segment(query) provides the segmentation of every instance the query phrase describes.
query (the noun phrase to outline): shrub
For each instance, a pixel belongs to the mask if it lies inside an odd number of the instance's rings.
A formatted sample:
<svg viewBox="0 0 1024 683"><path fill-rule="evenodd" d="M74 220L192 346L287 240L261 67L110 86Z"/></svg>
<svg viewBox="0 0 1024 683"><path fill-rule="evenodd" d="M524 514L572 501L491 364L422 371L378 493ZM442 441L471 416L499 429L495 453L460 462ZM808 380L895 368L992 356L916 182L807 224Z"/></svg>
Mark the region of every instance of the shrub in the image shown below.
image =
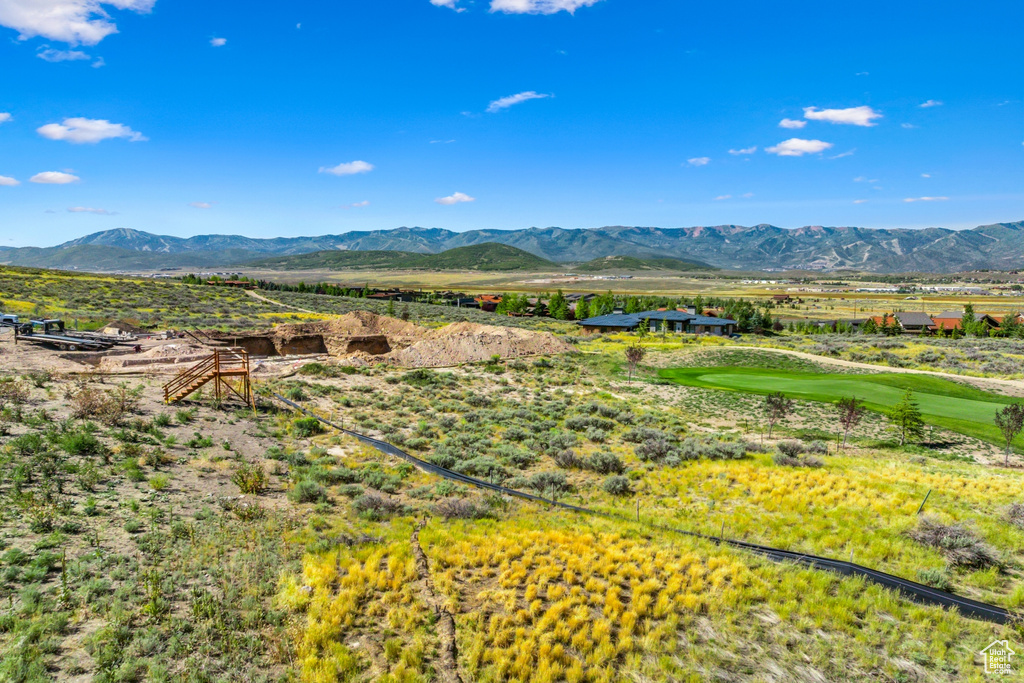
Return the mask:
<svg viewBox="0 0 1024 683"><path fill-rule="evenodd" d="M672 446L664 433L657 432L657 434L649 436L647 439L635 447L634 451L637 457L644 461L663 462L670 461L675 454L675 450ZM674 464L672 461L667 464Z"/></svg>
<svg viewBox="0 0 1024 683"><path fill-rule="evenodd" d="M627 477L619 475L614 475L607 478L602 485L603 490L612 495L619 496L631 495L632 491L630 481Z"/></svg>
<svg viewBox="0 0 1024 683"><path fill-rule="evenodd" d="M584 467L584 463L573 450L569 449L554 454L553 459L558 466L565 469L580 469Z"/></svg>
<svg viewBox="0 0 1024 683"><path fill-rule="evenodd" d="M104 450L102 443L90 432L79 431L70 433L63 436L60 440L61 448L71 455L92 455L101 454Z"/></svg>
<svg viewBox="0 0 1024 683"><path fill-rule="evenodd" d="M241 493L248 494L259 495L265 491L269 483L268 476L262 467L257 464L242 463L235 471L232 475L231 480L238 486Z"/></svg>
<svg viewBox="0 0 1024 683"><path fill-rule="evenodd" d="M591 455L587 460L585 464L586 467L600 474L622 474L625 470L625 465L619 457L609 452L599 452Z"/></svg>
<svg viewBox="0 0 1024 683"><path fill-rule="evenodd" d="M189 425L195 418L196 413L195 409L183 409L175 411L175 420L181 425Z"/></svg>
<svg viewBox="0 0 1024 683"><path fill-rule="evenodd" d="M798 458L805 450L803 445L800 441L792 440L780 441L776 446L777 453L789 458Z"/></svg>
<svg viewBox="0 0 1024 683"><path fill-rule="evenodd" d="M158 492L163 491L169 486L169 479L168 475L158 474L153 476L149 480L149 484L152 489Z"/></svg>
<svg viewBox="0 0 1024 683"><path fill-rule="evenodd" d="M165 428L171 425L171 416L165 413L160 413L153 418L153 424L158 427Z"/></svg>
<svg viewBox="0 0 1024 683"><path fill-rule="evenodd" d="M1024 504L1020 503L1014 503L1009 506L1006 515L1009 522L1017 527L1024 528Z"/></svg>
<svg viewBox="0 0 1024 683"><path fill-rule="evenodd" d="M100 481L100 474L96 467L91 462L87 462L79 468L76 477L78 484L84 491L89 492L93 491Z"/></svg>
<svg viewBox="0 0 1024 683"><path fill-rule="evenodd" d="M400 476L386 473L380 470L363 470L361 480L367 487L389 493L393 493L397 492L401 485L402 480Z"/></svg>
<svg viewBox="0 0 1024 683"><path fill-rule="evenodd" d="M321 422L313 417L304 417L293 420L292 429L294 435L299 438L310 438L320 434L325 431Z"/></svg>
<svg viewBox="0 0 1024 683"><path fill-rule="evenodd" d="M372 520L379 520L404 511L405 507L401 502L397 500L376 492L368 491L354 500L352 506L358 513Z"/></svg>
<svg viewBox="0 0 1024 683"><path fill-rule="evenodd" d="M506 430L503 436L504 440L515 442L521 442L529 437L529 433L519 426L513 425Z"/></svg>
<svg viewBox="0 0 1024 683"><path fill-rule="evenodd" d="M293 386L287 390L286 397L294 401L302 401L307 399L308 397L304 390L302 386Z"/></svg>
<svg viewBox="0 0 1024 683"><path fill-rule="evenodd" d="M45 447L42 437L38 433L30 432L15 438L8 443L19 455L32 455L43 451Z"/></svg>
<svg viewBox="0 0 1024 683"><path fill-rule="evenodd" d="M534 474L527 479L526 484L528 487L543 495L548 495L554 492L560 492L569 491L571 488L563 472L539 472Z"/></svg>
<svg viewBox="0 0 1024 683"><path fill-rule="evenodd" d="M288 498L296 503L316 503L328 501L328 493L324 487L312 480L305 479L297 482L293 489L288 493Z"/></svg>
<svg viewBox="0 0 1024 683"><path fill-rule="evenodd" d="M951 566L964 568L981 569L992 566L1001 566L1001 561L995 550L981 539L977 534L960 523L944 524L933 518L923 516L916 528L907 533L913 540L936 549L944 555Z"/></svg>
<svg viewBox="0 0 1024 683"><path fill-rule="evenodd" d="M434 506L435 513L446 519L480 519L488 516L489 512L486 508L482 507L467 499L461 498L444 498Z"/></svg>
<svg viewBox="0 0 1024 683"><path fill-rule="evenodd" d="M919 582L937 589L948 592L952 592L952 584L947 574L943 571L936 569L926 569L924 570L919 570L917 574Z"/></svg>

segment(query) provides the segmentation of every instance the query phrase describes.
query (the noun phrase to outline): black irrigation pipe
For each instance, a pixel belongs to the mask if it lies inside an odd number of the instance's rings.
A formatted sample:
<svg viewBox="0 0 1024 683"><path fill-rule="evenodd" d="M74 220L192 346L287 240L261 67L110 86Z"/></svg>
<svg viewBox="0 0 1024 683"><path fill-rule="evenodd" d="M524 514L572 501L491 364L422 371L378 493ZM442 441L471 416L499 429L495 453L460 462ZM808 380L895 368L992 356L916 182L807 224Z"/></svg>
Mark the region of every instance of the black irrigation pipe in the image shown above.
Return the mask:
<svg viewBox="0 0 1024 683"><path fill-rule="evenodd" d="M808 567L830 571L847 576L859 576L871 582L893 590L920 604L958 610L965 616L1004 625L1020 618L1003 608L949 593L925 585L850 562L769 547L737 540L718 537L651 523L651 528L708 540L751 552L779 562L789 562ZM586 514L632 521L631 517L615 513L604 512L553 500L508 488L443 468L413 456L386 442L346 429L327 420L276 393L270 392L276 399L297 410L384 453L406 461L424 471L446 479L532 501Z"/></svg>

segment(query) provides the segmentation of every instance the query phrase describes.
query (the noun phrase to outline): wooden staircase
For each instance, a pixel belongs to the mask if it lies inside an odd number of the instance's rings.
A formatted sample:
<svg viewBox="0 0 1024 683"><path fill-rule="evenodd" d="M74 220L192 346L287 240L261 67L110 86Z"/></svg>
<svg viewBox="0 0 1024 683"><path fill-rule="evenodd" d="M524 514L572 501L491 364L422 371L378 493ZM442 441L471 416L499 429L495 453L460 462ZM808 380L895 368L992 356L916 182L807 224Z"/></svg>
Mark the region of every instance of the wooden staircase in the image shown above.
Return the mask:
<svg viewBox="0 0 1024 683"><path fill-rule="evenodd" d="M214 382L215 396L218 401L233 395L255 409L255 399L252 391L249 356L243 348L218 348L209 356L190 368L184 370L164 386L165 403L172 404L182 400L210 382Z"/></svg>

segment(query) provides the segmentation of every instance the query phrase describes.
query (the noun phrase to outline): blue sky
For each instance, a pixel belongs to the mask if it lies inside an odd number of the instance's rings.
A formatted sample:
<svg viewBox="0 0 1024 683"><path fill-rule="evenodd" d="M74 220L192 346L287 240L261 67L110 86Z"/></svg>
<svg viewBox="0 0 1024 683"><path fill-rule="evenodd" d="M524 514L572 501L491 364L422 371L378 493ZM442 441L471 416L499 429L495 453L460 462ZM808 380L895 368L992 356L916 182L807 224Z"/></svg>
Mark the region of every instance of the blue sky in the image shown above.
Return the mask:
<svg viewBox="0 0 1024 683"><path fill-rule="evenodd" d="M276 3L163 0L0 0L0 238L0 244L46 246L95 231L124 226L164 234L238 233L258 237L308 235L414 225L457 230L543 226L773 224L781 226L962 227L1024 218L1024 123L1019 48L1024 2L992 2L968 7L959 2L687 2L680 0L398 0ZM60 20L44 10L64 9Z"/></svg>

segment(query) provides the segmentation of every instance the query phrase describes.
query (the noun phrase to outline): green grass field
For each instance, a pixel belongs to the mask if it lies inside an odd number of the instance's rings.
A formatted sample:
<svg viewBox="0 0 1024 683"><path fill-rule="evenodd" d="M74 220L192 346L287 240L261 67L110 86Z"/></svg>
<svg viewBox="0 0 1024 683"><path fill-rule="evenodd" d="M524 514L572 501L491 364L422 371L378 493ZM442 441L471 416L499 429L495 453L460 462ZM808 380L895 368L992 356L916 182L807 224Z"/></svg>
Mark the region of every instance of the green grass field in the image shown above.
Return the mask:
<svg viewBox="0 0 1024 683"><path fill-rule="evenodd" d="M660 370L660 376L683 385L731 391L764 394L780 391L791 398L833 403L844 397L854 396L863 400L868 409L882 413L899 401L906 389L912 390L925 422L1002 446L1005 442L993 422L994 413L1013 399L986 392L950 381L928 376L888 373L861 375L810 373L758 368L734 367L707 367L703 368L673 368Z"/></svg>

